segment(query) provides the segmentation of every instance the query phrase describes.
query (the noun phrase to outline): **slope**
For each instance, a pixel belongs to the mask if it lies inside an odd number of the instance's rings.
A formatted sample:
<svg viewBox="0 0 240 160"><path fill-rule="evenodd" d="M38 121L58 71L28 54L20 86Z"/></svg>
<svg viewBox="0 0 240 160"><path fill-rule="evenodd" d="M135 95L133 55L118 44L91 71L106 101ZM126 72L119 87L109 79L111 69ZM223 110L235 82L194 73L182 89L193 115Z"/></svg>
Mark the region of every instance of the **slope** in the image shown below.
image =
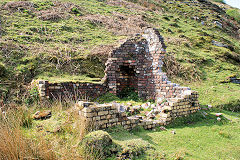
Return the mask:
<svg viewBox="0 0 240 160"><path fill-rule="evenodd" d="M79 81L94 81L100 79L104 74L104 66L108 53L125 39L142 31L142 28L150 26L158 29L165 39L167 46L168 55L165 60L166 64L165 69L168 73L172 81L187 85L200 92L200 100L202 104L224 105L227 106L238 105L240 97L240 88L238 84L230 83L229 77L239 77L240 61L239 22L237 18L225 12L232 8L224 4L202 0L177 0L173 1L151 0L147 1L141 0L117 1L109 0L63 0L55 1L47 0L15 1L3 0L1 2L1 16L0 31L1 35L0 46L0 64L1 88L7 94L14 85L28 83L33 79L48 79L52 81L67 81L72 80ZM6 86L7 82L11 85Z"/></svg>

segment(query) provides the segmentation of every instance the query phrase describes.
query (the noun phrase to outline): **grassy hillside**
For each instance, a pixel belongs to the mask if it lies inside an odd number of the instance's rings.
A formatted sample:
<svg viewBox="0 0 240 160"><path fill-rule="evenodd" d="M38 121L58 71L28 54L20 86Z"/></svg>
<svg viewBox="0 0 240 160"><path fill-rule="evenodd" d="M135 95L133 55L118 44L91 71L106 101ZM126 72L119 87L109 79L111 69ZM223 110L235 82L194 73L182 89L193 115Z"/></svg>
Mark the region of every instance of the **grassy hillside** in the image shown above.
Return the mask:
<svg viewBox="0 0 240 160"><path fill-rule="evenodd" d="M239 15L231 10L236 10L224 4L216 2L210 2L201 0L189 1L178 0L174 1L151 0L147 1L139 0L117 1L109 0L64 0L54 1L48 0L14 1L4 0L0 2L1 7L0 26L1 39L0 40L0 76L1 78L0 87L3 92L10 93L6 82L13 85L18 84L28 83L33 79L47 79L54 81L85 80L90 81L102 78L104 74L104 63L109 52L127 38L142 32L142 28L149 26L157 28L163 36L167 45L168 55L166 59L176 65L166 64L166 69L172 71L169 75L172 81L189 86L200 92L200 100L202 104L225 105L238 104L238 99L240 99L240 86L232 83L220 83L228 80L228 77L233 76L239 77L240 66Z"/></svg>

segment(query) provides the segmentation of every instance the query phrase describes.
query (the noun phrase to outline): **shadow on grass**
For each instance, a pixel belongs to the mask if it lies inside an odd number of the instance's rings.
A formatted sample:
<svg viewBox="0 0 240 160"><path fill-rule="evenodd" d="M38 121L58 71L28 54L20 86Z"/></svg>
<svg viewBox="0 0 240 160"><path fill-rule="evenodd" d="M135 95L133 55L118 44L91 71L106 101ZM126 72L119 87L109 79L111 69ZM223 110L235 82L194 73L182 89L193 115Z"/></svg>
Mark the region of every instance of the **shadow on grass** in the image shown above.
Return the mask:
<svg viewBox="0 0 240 160"><path fill-rule="evenodd" d="M216 106L216 108L217 108L229 111L236 112L240 113L240 98L239 100L235 100L230 102L229 103Z"/></svg>

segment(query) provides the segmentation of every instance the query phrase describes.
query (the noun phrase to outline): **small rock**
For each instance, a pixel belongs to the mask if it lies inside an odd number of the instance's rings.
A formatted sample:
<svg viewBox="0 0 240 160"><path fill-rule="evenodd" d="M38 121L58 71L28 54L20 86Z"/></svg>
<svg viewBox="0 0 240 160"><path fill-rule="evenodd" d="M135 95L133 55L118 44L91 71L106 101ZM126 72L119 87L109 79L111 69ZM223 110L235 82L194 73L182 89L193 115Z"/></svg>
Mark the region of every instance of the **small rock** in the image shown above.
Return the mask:
<svg viewBox="0 0 240 160"><path fill-rule="evenodd" d="M176 134L176 133L173 129L171 132L172 134Z"/></svg>
<svg viewBox="0 0 240 160"><path fill-rule="evenodd" d="M216 113L217 118L218 117L222 115L222 113Z"/></svg>
<svg viewBox="0 0 240 160"><path fill-rule="evenodd" d="M37 111L33 116L33 118L37 120L42 119L46 119L51 117L51 110L44 110L42 111Z"/></svg>
<svg viewBox="0 0 240 160"><path fill-rule="evenodd" d="M155 104L151 104L151 108L153 109L156 108Z"/></svg>
<svg viewBox="0 0 240 160"><path fill-rule="evenodd" d="M143 109L148 109L150 107L146 104L143 104L141 105Z"/></svg>
<svg viewBox="0 0 240 160"><path fill-rule="evenodd" d="M162 127L161 125L160 130L168 130L163 126Z"/></svg>
<svg viewBox="0 0 240 160"><path fill-rule="evenodd" d="M148 104L146 105L150 107L151 103L149 102L145 103Z"/></svg>
<svg viewBox="0 0 240 160"><path fill-rule="evenodd" d="M128 102L127 105L128 106L132 106L132 103Z"/></svg>
<svg viewBox="0 0 240 160"><path fill-rule="evenodd" d="M212 40L212 44L219 47L223 47L228 48L228 45L222 43L214 40Z"/></svg>
<svg viewBox="0 0 240 160"><path fill-rule="evenodd" d="M126 107L122 105L119 106L119 111L121 112L125 112L126 111Z"/></svg>

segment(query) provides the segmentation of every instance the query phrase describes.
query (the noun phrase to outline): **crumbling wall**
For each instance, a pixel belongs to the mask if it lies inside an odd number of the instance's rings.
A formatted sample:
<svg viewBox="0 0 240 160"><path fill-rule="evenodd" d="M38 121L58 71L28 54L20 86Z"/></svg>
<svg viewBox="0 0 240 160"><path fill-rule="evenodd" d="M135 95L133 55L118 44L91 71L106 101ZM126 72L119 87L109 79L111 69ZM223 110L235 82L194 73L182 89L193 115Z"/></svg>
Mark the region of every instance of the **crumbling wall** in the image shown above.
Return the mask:
<svg viewBox="0 0 240 160"><path fill-rule="evenodd" d="M103 94L107 92L107 89L105 85L104 84L84 83L79 83L81 82L76 83L72 82L56 83L50 83L49 81L45 81L41 80L37 82L38 84L39 89L40 97L44 98L55 99L61 99L65 98L74 99L93 99L98 97Z"/></svg>
<svg viewBox="0 0 240 160"><path fill-rule="evenodd" d="M129 39L118 48L112 52L106 64L106 68L105 70L107 83L110 92L117 95L121 92L122 88L120 81L126 81L131 77L122 75L120 70L122 66L128 66L134 70L136 79L135 78L136 83L132 87L137 89L139 97L146 99L151 99L156 100L159 98L178 98L187 91L191 89L187 87L182 87L168 80L167 74L162 71L163 64L163 60L166 52L166 47L163 38L156 29L148 28L144 31L143 36L139 35L132 39Z"/></svg>
<svg viewBox="0 0 240 160"><path fill-rule="evenodd" d="M88 123L88 127L90 127L93 129L103 129L112 127L117 126L123 126L125 130L130 130L138 126L142 126L145 129L150 129L167 124L166 121L161 120L142 119L138 117L128 117L126 116L126 112L121 112L116 104L112 103L113 104L107 104L97 105L93 103L89 106L87 106L80 110L79 114L84 117L86 118L86 122Z"/></svg>
<svg viewBox="0 0 240 160"><path fill-rule="evenodd" d="M40 96L49 98L78 97L85 99L95 98L107 92L120 96L125 89L133 88L138 94L138 96L144 99L154 99L157 103L155 110L161 114L159 120L168 123L174 118L195 112L199 109L198 96L197 92L193 91L187 87L183 87L168 80L167 74L162 71L163 61L166 51L166 47L163 38L157 30L152 28L147 28L142 35L137 35L133 38L129 39L118 48L117 48L109 55L109 59L106 63L104 82L103 84L83 83L50 83L47 81L39 81ZM134 119L132 120L120 113L113 114L112 112L116 112L116 109L109 107L106 108L100 106L93 108L89 108L84 111L85 115L88 119L97 123L102 128L120 124L125 126L127 122L127 128L131 128L137 124L142 125L143 121Z"/></svg>

